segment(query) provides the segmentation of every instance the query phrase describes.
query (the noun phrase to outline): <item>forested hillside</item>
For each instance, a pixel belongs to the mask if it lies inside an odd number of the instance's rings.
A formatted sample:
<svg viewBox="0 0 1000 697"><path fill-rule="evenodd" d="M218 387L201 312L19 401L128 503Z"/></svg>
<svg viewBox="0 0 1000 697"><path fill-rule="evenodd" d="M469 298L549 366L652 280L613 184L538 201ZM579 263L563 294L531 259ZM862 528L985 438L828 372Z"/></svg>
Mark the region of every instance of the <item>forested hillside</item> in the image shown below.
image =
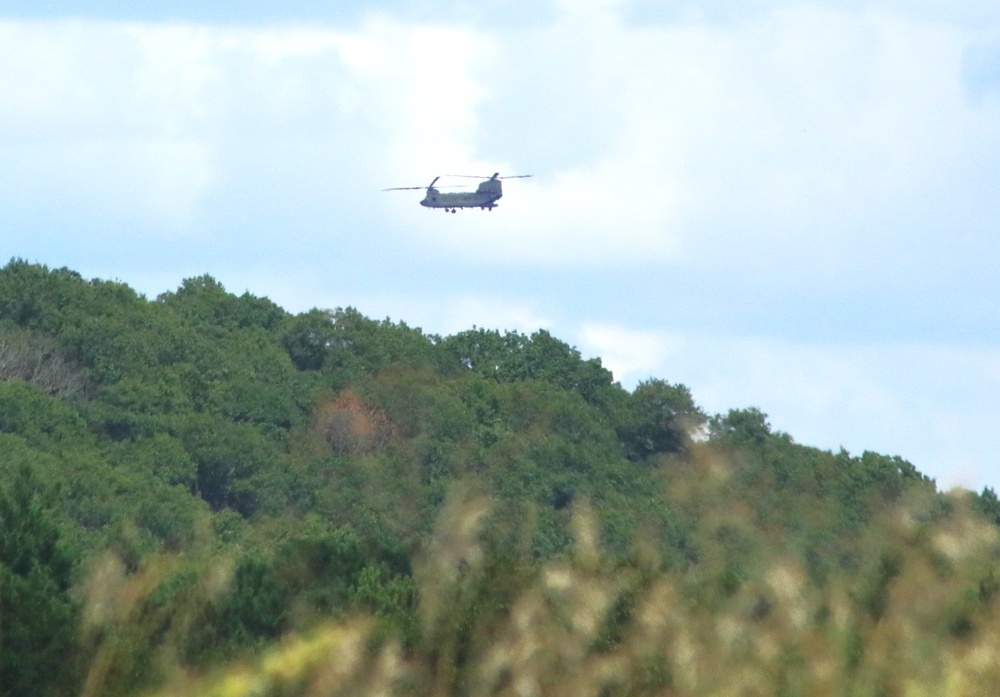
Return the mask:
<svg viewBox="0 0 1000 697"><path fill-rule="evenodd" d="M1000 694L1000 633L996 613L1000 583L1000 505L993 491L942 493L901 457L817 450L772 429L758 408L706 415L685 386L654 378L627 392L603 366L543 330L529 335L475 328L443 338L397 322L370 319L351 308L290 314L265 298L233 294L205 275L151 300L120 284L14 259L0 270L0 695L275 694L593 695L807 695Z"/></svg>

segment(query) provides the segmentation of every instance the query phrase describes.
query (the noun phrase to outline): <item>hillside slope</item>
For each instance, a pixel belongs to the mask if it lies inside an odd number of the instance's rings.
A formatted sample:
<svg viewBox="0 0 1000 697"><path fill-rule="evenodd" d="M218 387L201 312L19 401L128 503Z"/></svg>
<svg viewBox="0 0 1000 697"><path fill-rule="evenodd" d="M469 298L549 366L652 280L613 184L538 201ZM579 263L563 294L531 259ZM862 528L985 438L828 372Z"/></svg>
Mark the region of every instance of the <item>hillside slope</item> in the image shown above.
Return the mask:
<svg viewBox="0 0 1000 697"><path fill-rule="evenodd" d="M664 592L692 628L689 645L718 648L708 625L730 616L740 637L755 621L776 635L778 658L758 658L749 644L726 659L736 665L765 665L787 694L812 694L776 606L787 605L778 576L790 579L805 616L801 630L839 658L833 672L853 685L880 657L869 646L903 589L926 582L940 595L940 642L971 642L994 606L1000 505L992 491L944 496L909 463L898 457L817 450L773 430L757 408L707 416L684 386L653 378L628 393L602 366L546 332L527 335L476 329L441 338L397 322L372 320L349 308L290 314L265 298L232 295L207 275L149 301L124 285L14 260L0 270L0 694L126 694L171 682L179 670L202 670L263 650L295 632L361 632L373 656L394 646L409 667L394 689L460 694L509 690L516 666L487 680L484 667L515 630L517 609L547 594L556 571L590 600L566 596L567 609L581 602L593 616L580 636L560 636L559 622L538 609L552 652L575 645L573 657L553 655L536 678L567 661L592 666L618 655L621 674L578 687L596 694L711 694L680 674L677 636L651 633L639 642L641 609ZM936 552L935 533L976 530L974 551Z"/></svg>

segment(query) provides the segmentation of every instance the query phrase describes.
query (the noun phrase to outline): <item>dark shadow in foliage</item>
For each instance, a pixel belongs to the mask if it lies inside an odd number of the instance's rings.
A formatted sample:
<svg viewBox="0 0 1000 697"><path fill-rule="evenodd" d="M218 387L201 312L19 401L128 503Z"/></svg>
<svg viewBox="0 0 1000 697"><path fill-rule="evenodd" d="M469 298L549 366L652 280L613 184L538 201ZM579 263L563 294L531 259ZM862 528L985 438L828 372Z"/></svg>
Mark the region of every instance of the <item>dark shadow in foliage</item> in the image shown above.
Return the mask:
<svg viewBox="0 0 1000 697"><path fill-rule="evenodd" d="M900 554L894 550L887 550L880 555L873 567L867 571L855 592L854 599L860 609L872 619L876 621L880 620L887 610L889 601L889 591L892 581L901 573L903 560Z"/></svg>
<svg viewBox="0 0 1000 697"><path fill-rule="evenodd" d="M549 501L550 505L556 510L561 510L568 507L573 501L575 496L574 490L570 486L556 484L553 488L550 494Z"/></svg>
<svg viewBox="0 0 1000 697"><path fill-rule="evenodd" d="M276 444L263 436L249 424L235 423L213 417L192 415L183 425L178 435L196 468L196 493L215 510L231 508L248 518L258 509L263 493L251 481L254 476L277 465L282 456Z"/></svg>

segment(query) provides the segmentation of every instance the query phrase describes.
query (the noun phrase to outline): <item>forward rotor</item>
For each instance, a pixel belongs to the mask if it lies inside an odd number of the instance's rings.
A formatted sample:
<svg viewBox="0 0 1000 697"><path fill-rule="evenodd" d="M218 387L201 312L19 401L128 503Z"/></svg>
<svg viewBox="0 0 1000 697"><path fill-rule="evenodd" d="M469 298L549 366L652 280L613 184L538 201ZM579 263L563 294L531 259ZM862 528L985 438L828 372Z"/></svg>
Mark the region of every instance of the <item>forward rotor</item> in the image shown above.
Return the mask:
<svg viewBox="0 0 1000 697"><path fill-rule="evenodd" d="M426 186L404 187L400 187L388 188L381 190L384 191L417 190L425 190L432 187L436 189L447 189L466 188L462 185L450 185L444 186L424 185Z"/></svg>
<svg viewBox="0 0 1000 697"><path fill-rule="evenodd" d="M455 174L443 175L443 176L464 178L483 179L487 180L494 179L498 179L502 180L506 179L527 178L534 177L530 174L526 175L514 175L500 176L499 173L495 173L491 176L473 175Z"/></svg>
<svg viewBox="0 0 1000 697"><path fill-rule="evenodd" d="M499 176L499 173L495 173L491 176L455 174L437 176L428 186L396 187L384 189L382 191L415 190L423 190L432 188L441 176L457 178L469 178L483 180L498 180L524 178L529 178L534 175L517 175ZM465 188L461 185L447 185L436 187L438 189L446 189Z"/></svg>

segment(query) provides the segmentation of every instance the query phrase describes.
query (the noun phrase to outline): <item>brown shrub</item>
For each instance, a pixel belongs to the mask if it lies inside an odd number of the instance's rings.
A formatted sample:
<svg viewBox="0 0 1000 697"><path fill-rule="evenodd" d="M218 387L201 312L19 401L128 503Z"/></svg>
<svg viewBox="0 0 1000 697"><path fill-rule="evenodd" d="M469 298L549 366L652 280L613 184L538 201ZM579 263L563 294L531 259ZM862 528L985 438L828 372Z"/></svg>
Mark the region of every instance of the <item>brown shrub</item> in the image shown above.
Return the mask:
<svg viewBox="0 0 1000 697"><path fill-rule="evenodd" d="M56 348L54 341L38 333L16 330L0 329L0 381L22 380L48 394L57 397L71 397L83 388L83 379L78 369L67 361Z"/></svg>
<svg viewBox="0 0 1000 697"><path fill-rule="evenodd" d="M392 424L383 411L375 407L366 405L350 390L340 393L334 400L321 404L316 410L314 422L316 431L336 455L348 455L369 453L381 449L391 441L394 431Z"/></svg>

